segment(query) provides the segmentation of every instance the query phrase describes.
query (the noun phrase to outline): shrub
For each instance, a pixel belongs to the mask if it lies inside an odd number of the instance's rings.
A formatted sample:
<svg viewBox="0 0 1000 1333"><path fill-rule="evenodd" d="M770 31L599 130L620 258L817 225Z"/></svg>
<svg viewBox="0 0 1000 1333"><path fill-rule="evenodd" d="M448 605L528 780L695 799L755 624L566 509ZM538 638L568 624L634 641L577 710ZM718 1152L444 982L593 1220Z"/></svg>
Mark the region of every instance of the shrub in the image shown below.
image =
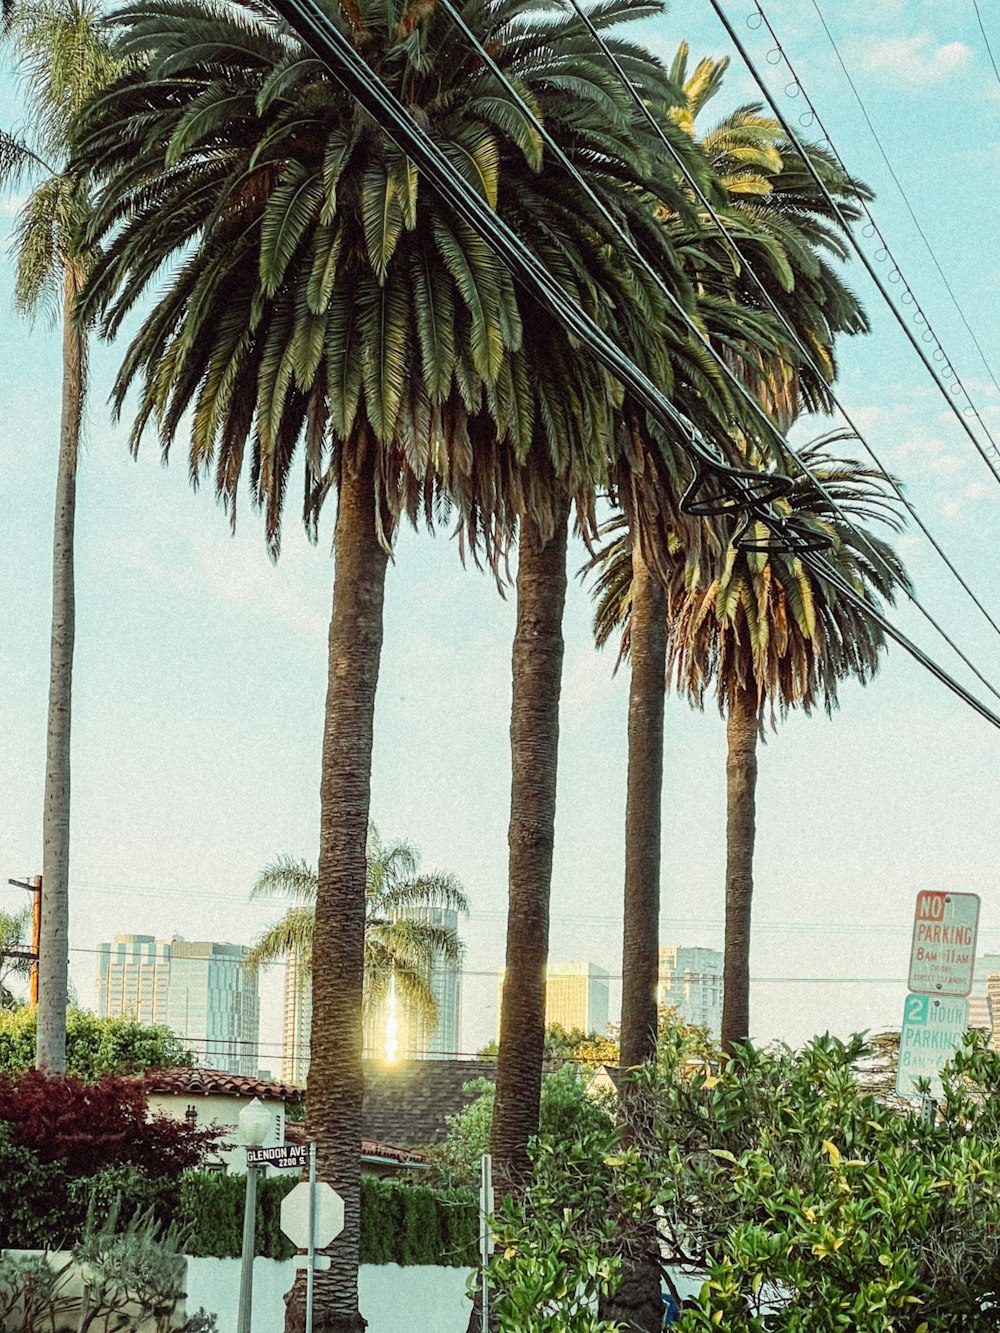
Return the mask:
<svg viewBox="0 0 1000 1333"><path fill-rule="evenodd" d="M361 1214L361 1258L363 1263L415 1265L430 1264L457 1266L474 1264L477 1250L478 1210L475 1198L468 1192L364 1175L362 1179ZM182 1178L178 1215L188 1234L187 1252L196 1257L236 1257L241 1253L246 1177L212 1172L189 1172ZM258 1179L255 1254L283 1260L296 1252L280 1229L280 1203L297 1181L289 1176Z"/></svg>
<svg viewBox="0 0 1000 1333"><path fill-rule="evenodd" d="M168 1028L161 1026L147 1027L128 1017L99 1018L88 1011L70 1008L67 1017L67 1074L90 1082L110 1074L128 1075L140 1073L147 1069L194 1065L194 1056ZM15 1010L0 1009L0 1075L19 1076L33 1068L35 1062L36 1010L30 1006Z"/></svg>
<svg viewBox="0 0 1000 1333"><path fill-rule="evenodd" d="M966 1333L1000 1326L1000 1054L984 1050L981 1036L971 1033L945 1076L939 1124L925 1124L916 1110L887 1108L859 1087L855 1066L867 1053L863 1039L817 1038L801 1051L739 1049L718 1074L691 1065L682 1042L661 1052L661 1064L632 1079L635 1145L612 1150L600 1136L535 1143L535 1175L521 1207L505 1204L497 1224L500 1246L492 1265L499 1328L519 1333L590 1333L606 1327L596 1320L591 1305L613 1286L628 1248L655 1226L666 1265L706 1277L699 1299L684 1310L677 1333L846 1333Z"/></svg>
<svg viewBox="0 0 1000 1333"><path fill-rule="evenodd" d="M111 1076L86 1085L81 1079L52 1077L33 1069L16 1081L0 1076L0 1121L9 1124L12 1144L31 1149L42 1163L62 1161L71 1176L91 1176L110 1166L133 1165L151 1177L179 1176L182 1171L199 1165L218 1140L215 1130L197 1128L165 1116L147 1117L146 1094L134 1080Z"/></svg>

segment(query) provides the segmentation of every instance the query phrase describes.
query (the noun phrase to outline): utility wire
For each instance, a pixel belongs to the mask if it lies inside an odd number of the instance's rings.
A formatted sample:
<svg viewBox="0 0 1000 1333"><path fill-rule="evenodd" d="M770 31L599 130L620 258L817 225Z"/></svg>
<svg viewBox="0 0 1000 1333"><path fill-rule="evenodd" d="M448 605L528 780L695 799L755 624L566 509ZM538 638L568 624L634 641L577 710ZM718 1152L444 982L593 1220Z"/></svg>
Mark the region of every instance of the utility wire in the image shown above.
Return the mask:
<svg viewBox="0 0 1000 1333"><path fill-rule="evenodd" d="M903 283L903 303L914 306L914 320L924 328L925 341L934 343L933 358L942 366L941 375L893 300L885 284L811 160L804 154L797 134L780 108L723 8L720 0L709 0L712 7L789 139L800 155L811 176L840 220L855 252L963 430L989 469L994 480L1000 485L1000 449L933 329L928 318L904 276L866 201L859 197L859 203L868 220L863 233L880 241L875 258L880 262L892 262L889 280ZM758 0L754 0L756 14L747 19L751 27L764 24L774 44L772 51L784 62L792 77L789 87L801 92L809 108L803 118L819 126L835 159L847 175L846 169L830 135L805 91L796 71ZM992 457L971 427L967 417L973 417L989 441ZM964 415L955 400L957 394L965 398ZM950 391L941 377L953 381ZM760 23L753 25L751 20L758 15Z"/></svg>
<svg viewBox="0 0 1000 1333"><path fill-rule="evenodd" d="M1000 396L1000 385L983 348L968 319L962 306L912 205L908 195L891 161L873 122L858 88L848 69L837 43L817 0L812 0L813 6L833 51L891 177L897 188L912 221L928 253L977 352L996 391ZM974 1L982 30L982 20L979 15L978 4ZM986 45L992 61L992 53L987 39ZM996 75L1000 83L1000 71ZM987 36L983 28L984 41ZM993 70L997 72L996 62Z"/></svg>
<svg viewBox="0 0 1000 1333"><path fill-rule="evenodd" d="M989 59L998 83L1000 85L1000 71L989 41L977 0L973 0L973 5Z"/></svg>
<svg viewBox="0 0 1000 1333"><path fill-rule="evenodd" d="M701 439L694 428L641 369L583 309L571 301L552 274L455 168L447 156L314 0L275 0L274 6L341 85L373 119L455 211L489 246L525 288L632 394L635 399L668 433L679 427L691 454L723 477L744 508L767 523L773 532L790 527L782 517L765 511L760 487L773 478L759 472L727 466ZM934 674L1000 731L1000 718L893 627L890 635L924 665L932 665ZM850 599L870 612L870 605L851 591ZM813 559L809 566L820 573L825 566Z"/></svg>
<svg viewBox="0 0 1000 1333"><path fill-rule="evenodd" d="M822 383L825 377L810 351L775 301L745 253L648 107L624 67L577 0L568 0L636 105L671 156L718 230L737 254L764 300L791 338L799 354ZM828 392L847 424L956 579L999 636L1000 627L937 542L896 480L883 465L830 384ZM894 582L894 573L883 555L873 545L864 531L856 527L809 467L790 446L742 384L737 381L744 398L752 403L785 454L794 460L848 528L858 537ZM1000 693L964 652L908 586L903 587L909 599L961 660L996 698L1000 699ZM519 96L463 22L462 27L514 96ZM586 184L547 134L545 137L586 188ZM440 1L459 23L450 0ZM717 361L728 371L723 359L710 348ZM527 115L531 111L519 97Z"/></svg>

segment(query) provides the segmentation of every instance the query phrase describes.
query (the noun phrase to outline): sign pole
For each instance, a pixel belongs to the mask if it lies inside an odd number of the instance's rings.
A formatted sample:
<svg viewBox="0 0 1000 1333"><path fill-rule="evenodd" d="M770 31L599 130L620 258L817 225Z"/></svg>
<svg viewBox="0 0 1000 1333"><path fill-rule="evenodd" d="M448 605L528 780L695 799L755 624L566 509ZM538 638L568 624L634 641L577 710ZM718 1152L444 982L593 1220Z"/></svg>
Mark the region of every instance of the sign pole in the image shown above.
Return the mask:
<svg viewBox="0 0 1000 1333"><path fill-rule="evenodd" d="M255 1245L256 1189L258 1167L248 1164L246 1180L245 1208L240 1277L240 1283L236 1333L251 1333L252 1304L253 1257Z"/></svg>
<svg viewBox="0 0 1000 1333"><path fill-rule="evenodd" d="M487 1266L491 1257L492 1241L490 1218L494 1210L492 1178L492 1159L490 1154L483 1154L481 1161L480 1215L480 1237L481 1285L482 1298L480 1328L485 1333L489 1328L489 1282L487 1272Z"/></svg>
<svg viewBox="0 0 1000 1333"><path fill-rule="evenodd" d="M316 1175L316 1145L313 1141L309 1147L309 1210L306 1290L305 1333L313 1333L313 1314L315 1251Z"/></svg>

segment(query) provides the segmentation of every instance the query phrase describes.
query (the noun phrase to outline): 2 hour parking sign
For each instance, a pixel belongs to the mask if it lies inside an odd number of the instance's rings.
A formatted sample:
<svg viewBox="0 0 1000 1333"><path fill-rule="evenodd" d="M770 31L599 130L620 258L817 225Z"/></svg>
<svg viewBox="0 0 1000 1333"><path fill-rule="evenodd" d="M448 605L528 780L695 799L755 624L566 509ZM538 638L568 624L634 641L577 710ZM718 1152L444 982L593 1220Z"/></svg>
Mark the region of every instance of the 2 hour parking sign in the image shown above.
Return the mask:
<svg viewBox="0 0 1000 1333"><path fill-rule="evenodd" d="M969 1001L964 998L911 994L906 999L901 1033L896 1085L897 1094L902 1097L919 1098L920 1094L916 1087L917 1079L930 1079L930 1096L939 1100L943 1095L940 1073L959 1045L968 1027Z"/></svg>

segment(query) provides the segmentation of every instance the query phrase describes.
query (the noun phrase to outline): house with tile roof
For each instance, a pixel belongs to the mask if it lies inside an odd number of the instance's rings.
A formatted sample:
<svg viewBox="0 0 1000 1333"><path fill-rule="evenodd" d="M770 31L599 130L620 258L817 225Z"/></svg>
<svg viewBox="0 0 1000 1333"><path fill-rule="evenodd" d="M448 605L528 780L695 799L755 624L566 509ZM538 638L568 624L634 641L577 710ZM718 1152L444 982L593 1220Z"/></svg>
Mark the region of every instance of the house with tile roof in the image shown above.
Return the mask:
<svg viewBox="0 0 1000 1333"><path fill-rule="evenodd" d="M238 1120L240 1112L256 1097L273 1112L273 1122L263 1146L268 1147L287 1142L306 1142L305 1125L287 1121L287 1108L304 1103L304 1089L295 1085L197 1067L149 1070L141 1077L147 1095L149 1111L201 1126L218 1125L223 1131L222 1143L208 1167L233 1173L246 1171L245 1151L239 1141ZM362 1170L377 1175L395 1174L403 1170L426 1170L426 1163L419 1153L397 1146L388 1139L367 1135L362 1145Z"/></svg>

